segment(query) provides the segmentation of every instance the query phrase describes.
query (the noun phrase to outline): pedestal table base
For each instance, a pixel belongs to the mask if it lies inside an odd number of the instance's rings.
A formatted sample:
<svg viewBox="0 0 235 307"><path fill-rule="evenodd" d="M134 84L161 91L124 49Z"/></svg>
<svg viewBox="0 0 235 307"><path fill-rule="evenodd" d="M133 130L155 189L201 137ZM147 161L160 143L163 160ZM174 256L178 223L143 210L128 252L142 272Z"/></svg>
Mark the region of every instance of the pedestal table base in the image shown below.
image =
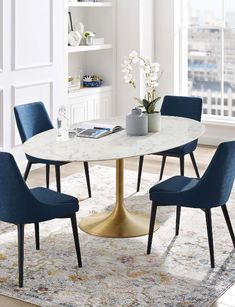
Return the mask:
<svg viewBox="0 0 235 307"><path fill-rule="evenodd" d="M80 228L84 231L90 234L103 237L122 238L135 237L142 236L148 234L149 230L149 221L150 219L147 215L135 212L129 212L125 209L124 205L123 196L123 169L124 163L122 159L116 161L116 205L112 213L106 213L93 215L83 219L80 224ZM158 227L156 223L155 231Z"/></svg>

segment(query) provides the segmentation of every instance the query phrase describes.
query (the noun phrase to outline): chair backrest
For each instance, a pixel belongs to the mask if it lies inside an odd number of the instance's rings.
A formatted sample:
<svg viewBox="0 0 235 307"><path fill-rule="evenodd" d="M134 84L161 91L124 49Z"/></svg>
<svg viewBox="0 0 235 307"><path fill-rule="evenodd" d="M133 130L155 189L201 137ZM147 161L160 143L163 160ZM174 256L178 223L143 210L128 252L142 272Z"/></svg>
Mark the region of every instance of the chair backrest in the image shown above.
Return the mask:
<svg viewBox="0 0 235 307"><path fill-rule="evenodd" d="M170 96L168 95L164 97L164 98L161 109L161 114L163 115L174 116L183 117L199 121L201 121L202 105L202 99L198 97L194 97L174 96ZM198 140L194 140L188 144L181 146L182 147L190 145L187 150L191 152L192 152L196 149Z"/></svg>
<svg viewBox="0 0 235 307"><path fill-rule="evenodd" d="M4 152L0 152L0 220L8 222L17 224L24 220L24 217L31 214L33 210L33 203L35 200L22 177L13 156L9 153Z"/></svg>
<svg viewBox="0 0 235 307"><path fill-rule="evenodd" d="M193 97L173 96L165 96L162 105L161 109L161 113L162 115L175 116L183 117L193 119L199 121L201 120L202 106L202 99L198 97Z"/></svg>
<svg viewBox="0 0 235 307"><path fill-rule="evenodd" d="M18 129L21 139L23 143L28 139L33 136L37 134L53 128L53 126L43 103L41 102L32 102L34 103L30 103L17 106L14 107L14 112Z"/></svg>
<svg viewBox="0 0 235 307"><path fill-rule="evenodd" d="M207 169L202 177L199 182L198 186L200 193L200 202L206 206L210 207L222 205L226 203L230 195L232 189L235 176L235 140L230 142L225 142L220 144L217 149Z"/></svg>

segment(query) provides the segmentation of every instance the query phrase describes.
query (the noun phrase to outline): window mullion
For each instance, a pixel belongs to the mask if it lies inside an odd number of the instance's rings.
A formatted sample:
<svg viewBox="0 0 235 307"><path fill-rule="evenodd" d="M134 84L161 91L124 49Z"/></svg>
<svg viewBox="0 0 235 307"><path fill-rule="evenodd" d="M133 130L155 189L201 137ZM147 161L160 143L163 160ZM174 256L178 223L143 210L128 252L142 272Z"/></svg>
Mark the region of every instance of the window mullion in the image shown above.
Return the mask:
<svg viewBox="0 0 235 307"><path fill-rule="evenodd" d="M225 0L223 0L222 4L223 16L223 22L221 32L221 116L224 116L224 100L225 96L224 93L224 76L225 52L225 47L224 49L225 43L224 44L225 34Z"/></svg>
<svg viewBox="0 0 235 307"><path fill-rule="evenodd" d="M221 116L224 116L224 28L222 28L221 31Z"/></svg>

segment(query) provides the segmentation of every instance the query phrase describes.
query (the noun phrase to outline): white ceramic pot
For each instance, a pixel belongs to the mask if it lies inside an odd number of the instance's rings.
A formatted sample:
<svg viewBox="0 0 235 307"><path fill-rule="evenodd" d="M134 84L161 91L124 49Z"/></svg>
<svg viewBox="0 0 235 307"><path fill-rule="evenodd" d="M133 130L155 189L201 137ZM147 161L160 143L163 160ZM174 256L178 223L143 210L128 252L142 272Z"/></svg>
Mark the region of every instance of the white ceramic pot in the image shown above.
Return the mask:
<svg viewBox="0 0 235 307"><path fill-rule="evenodd" d="M160 131L161 127L161 113L159 112L154 112L156 113L152 113L148 114L148 132L156 132Z"/></svg>
<svg viewBox="0 0 235 307"><path fill-rule="evenodd" d="M93 45L93 36L90 36L86 37L86 45L90 46Z"/></svg>

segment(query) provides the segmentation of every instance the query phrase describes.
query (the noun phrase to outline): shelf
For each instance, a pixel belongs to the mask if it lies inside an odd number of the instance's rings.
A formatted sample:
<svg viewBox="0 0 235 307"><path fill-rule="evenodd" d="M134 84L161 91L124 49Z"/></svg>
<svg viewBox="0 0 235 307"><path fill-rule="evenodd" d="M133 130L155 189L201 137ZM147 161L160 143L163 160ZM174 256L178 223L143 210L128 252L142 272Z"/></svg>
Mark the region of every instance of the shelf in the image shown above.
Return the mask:
<svg viewBox="0 0 235 307"><path fill-rule="evenodd" d="M71 7L112 7L112 2L68 2L68 6Z"/></svg>
<svg viewBox="0 0 235 307"><path fill-rule="evenodd" d="M112 86L107 86L108 85L104 86L91 88L83 88L80 90L76 92L72 93L68 93L68 98L74 98L82 96L96 94L105 92L110 91L112 90Z"/></svg>
<svg viewBox="0 0 235 307"><path fill-rule="evenodd" d="M112 48L112 44L104 44L102 45L83 46L68 46L68 53L74 53L79 52L92 51L99 50L110 49Z"/></svg>

